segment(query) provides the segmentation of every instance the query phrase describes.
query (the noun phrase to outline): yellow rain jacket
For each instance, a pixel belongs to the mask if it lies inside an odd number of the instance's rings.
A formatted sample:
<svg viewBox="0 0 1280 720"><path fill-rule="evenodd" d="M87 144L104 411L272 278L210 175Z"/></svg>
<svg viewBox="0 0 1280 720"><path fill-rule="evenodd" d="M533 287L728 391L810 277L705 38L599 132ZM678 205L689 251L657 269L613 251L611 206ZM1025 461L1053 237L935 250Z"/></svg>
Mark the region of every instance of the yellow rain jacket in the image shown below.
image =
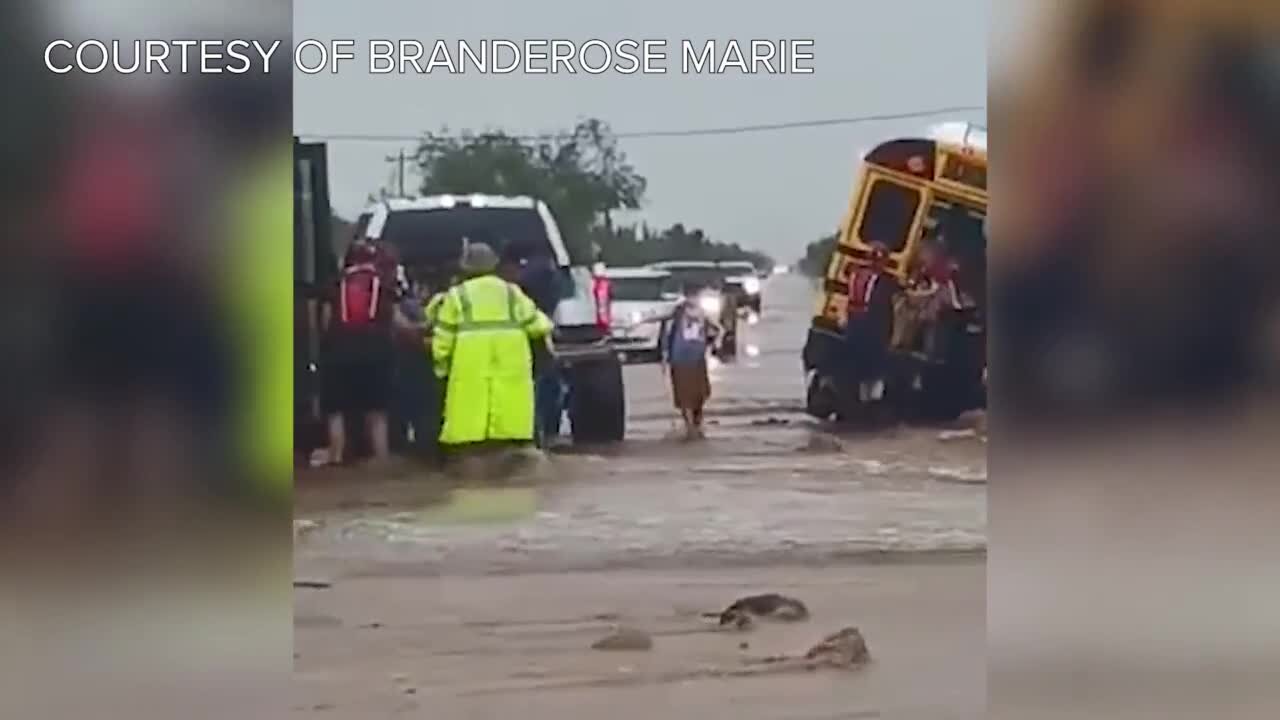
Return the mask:
<svg viewBox="0 0 1280 720"><path fill-rule="evenodd" d="M283 503L291 502L293 463L293 321L294 305L293 262L292 147L284 144L277 152L267 155L232 199L233 223L226 288L239 334L236 342L244 381L237 386L239 412L237 438L241 459L261 497Z"/></svg>
<svg viewBox="0 0 1280 720"><path fill-rule="evenodd" d="M546 338L553 329L552 321L517 287L491 274L468 280L448 291L436 307L434 330L431 346L436 376L447 379L443 425L440 437L441 445L455 446L488 441L532 441L534 428L534 390L530 340Z"/></svg>

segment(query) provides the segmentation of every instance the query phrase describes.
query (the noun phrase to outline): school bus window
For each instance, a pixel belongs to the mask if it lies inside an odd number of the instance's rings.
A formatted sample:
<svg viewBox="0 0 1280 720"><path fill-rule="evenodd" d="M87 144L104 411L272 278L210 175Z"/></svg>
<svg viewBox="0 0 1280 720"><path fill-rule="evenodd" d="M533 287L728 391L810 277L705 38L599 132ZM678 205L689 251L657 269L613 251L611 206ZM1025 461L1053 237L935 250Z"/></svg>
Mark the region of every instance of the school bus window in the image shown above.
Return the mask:
<svg viewBox="0 0 1280 720"><path fill-rule="evenodd" d="M986 168L978 164L970 162L957 155L948 155L943 165L941 177L946 180L974 187L983 190L987 190L987 173Z"/></svg>
<svg viewBox="0 0 1280 720"><path fill-rule="evenodd" d="M921 199L920 191L885 180L878 180L871 187L863 215L857 229L859 238L865 243L880 242L891 252L897 252L905 248Z"/></svg>

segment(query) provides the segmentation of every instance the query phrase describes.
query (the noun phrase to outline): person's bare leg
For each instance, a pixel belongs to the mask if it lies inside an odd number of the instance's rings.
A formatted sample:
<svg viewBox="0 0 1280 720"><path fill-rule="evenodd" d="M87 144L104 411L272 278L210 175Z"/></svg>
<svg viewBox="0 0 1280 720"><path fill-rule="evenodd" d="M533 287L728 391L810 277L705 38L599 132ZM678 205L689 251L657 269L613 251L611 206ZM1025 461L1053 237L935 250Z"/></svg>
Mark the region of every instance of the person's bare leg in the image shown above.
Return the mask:
<svg viewBox="0 0 1280 720"><path fill-rule="evenodd" d="M374 412L368 414L365 420L370 437L371 447L374 459L381 461L390 458L389 441L389 420L387 414L383 412Z"/></svg>
<svg viewBox="0 0 1280 720"><path fill-rule="evenodd" d="M704 420L704 412L702 406L692 411L692 420L694 436L699 439L705 439Z"/></svg>
<svg viewBox="0 0 1280 720"><path fill-rule="evenodd" d="M685 409L681 409L681 415L684 426L685 438L691 440L694 436L694 425L692 411Z"/></svg>
<svg viewBox="0 0 1280 720"><path fill-rule="evenodd" d="M328 421L329 459L330 464L341 464L345 458L345 442L346 438L343 414L336 413L329 416Z"/></svg>

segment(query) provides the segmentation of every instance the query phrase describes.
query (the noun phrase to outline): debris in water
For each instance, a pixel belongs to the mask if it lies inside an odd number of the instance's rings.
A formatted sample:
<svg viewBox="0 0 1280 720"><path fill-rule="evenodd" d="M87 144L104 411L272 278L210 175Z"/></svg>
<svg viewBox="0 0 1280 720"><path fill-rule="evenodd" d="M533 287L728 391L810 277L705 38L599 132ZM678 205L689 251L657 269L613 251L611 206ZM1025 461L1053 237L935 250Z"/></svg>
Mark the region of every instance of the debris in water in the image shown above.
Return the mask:
<svg viewBox="0 0 1280 720"><path fill-rule="evenodd" d="M633 628L617 628L613 633L597 641L591 645L592 649L604 651L644 651L651 650L653 646L653 638L646 632Z"/></svg>
<svg viewBox="0 0 1280 720"><path fill-rule="evenodd" d="M314 589L327 589L332 587L332 583L327 581L313 580L295 580L293 583L293 587L297 588Z"/></svg>
<svg viewBox="0 0 1280 720"><path fill-rule="evenodd" d="M849 668L865 663L871 658L866 643L859 629L855 627L847 627L828 636L809 650L805 655L805 659L820 667Z"/></svg>
<svg viewBox="0 0 1280 720"><path fill-rule="evenodd" d="M869 662L870 656L865 640L859 630L854 627L847 627L826 637L807 651L803 656L787 655L776 655L744 659L743 663L749 668L744 673L755 674L779 672L815 671L821 668L852 669Z"/></svg>
<svg viewBox="0 0 1280 720"><path fill-rule="evenodd" d="M803 621L808 619L810 614L806 606L800 600L775 593L767 593L738 599L722 612L713 616L718 617L720 626L731 626L737 629L747 629L757 618L787 622Z"/></svg>
<svg viewBox="0 0 1280 720"><path fill-rule="evenodd" d="M735 630L744 631L750 629L754 624L753 618L747 613L727 610L724 614L719 615L719 625L723 628L731 628Z"/></svg>
<svg viewBox="0 0 1280 720"><path fill-rule="evenodd" d="M966 439L978 438L978 434L975 429L952 430L941 431L938 435L938 440L945 442Z"/></svg>
<svg viewBox="0 0 1280 720"><path fill-rule="evenodd" d="M783 426L791 424L788 419L771 416L761 420L756 420L751 423L754 426Z"/></svg>

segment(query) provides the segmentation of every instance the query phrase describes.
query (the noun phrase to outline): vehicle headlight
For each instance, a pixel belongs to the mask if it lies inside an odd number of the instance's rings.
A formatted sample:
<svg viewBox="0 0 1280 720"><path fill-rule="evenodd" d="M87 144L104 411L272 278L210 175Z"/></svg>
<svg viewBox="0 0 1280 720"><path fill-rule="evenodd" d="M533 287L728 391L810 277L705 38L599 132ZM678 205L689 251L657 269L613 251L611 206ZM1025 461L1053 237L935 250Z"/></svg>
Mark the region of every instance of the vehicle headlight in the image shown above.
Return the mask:
<svg viewBox="0 0 1280 720"><path fill-rule="evenodd" d="M760 281L756 278L747 278L743 283L743 287L746 293L750 295L754 295L759 293L761 289Z"/></svg>
<svg viewBox="0 0 1280 720"><path fill-rule="evenodd" d="M703 311L710 315L719 315L722 310L722 300L718 295L710 294L705 294L699 298L699 305Z"/></svg>
<svg viewBox="0 0 1280 720"><path fill-rule="evenodd" d="M630 315L630 321L633 325L636 324L640 324L644 319L644 314L638 311L633 311Z"/></svg>

